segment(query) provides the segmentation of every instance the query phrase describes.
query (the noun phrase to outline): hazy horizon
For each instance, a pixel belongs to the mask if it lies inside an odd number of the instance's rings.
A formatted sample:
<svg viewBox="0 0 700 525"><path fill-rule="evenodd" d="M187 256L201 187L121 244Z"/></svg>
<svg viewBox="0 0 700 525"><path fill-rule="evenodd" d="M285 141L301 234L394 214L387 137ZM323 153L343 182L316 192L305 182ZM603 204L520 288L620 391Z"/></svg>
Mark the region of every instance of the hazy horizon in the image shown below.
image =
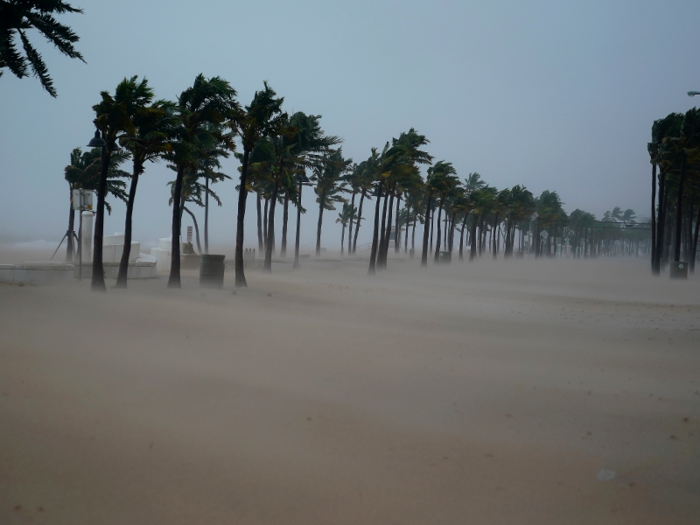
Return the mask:
<svg viewBox="0 0 700 525"><path fill-rule="evenodd" d="M463 180L470 172L479 172L487 183L500 189L522 183L538 196L543 190L557 190L568 213L579 207L600 217L615 206L634 209L639 217L649 217L650 167L646 146L653 121L673 111L684 112L695 105L685 92L700 88L700 70L696 67L700 38L694 26L700 7L696 2L677 1L664 4L626 1L566 5L549 0L522 4L511 2L319 2L261 2L238 5L213 0L190 3L126 0L119 2L70 2L86 13L58 17L81 37L77 47L88 64L61 56L32 31L29 38L43 54L59 95L52 99L34 78L17 79L7 71L0 79L3 100L0 106L0 169L6 185L0 208L0 238L60 240L67 226L68 186L62 175L72 149L86 144L93 132L93 109L102 89L112 92L122 77L146 76L157 97L173 99L200 73L224 77L238 90L240 103L247 104L265 79L285 100L284 109L321 115L325 132L343 137L343 153L357 162L413 126L431 141L427 149L437 159L452 162ZM169 235L171 215L166 184L174 175L162 164L149 164L140 182L134 213L134 238L148 244ZM235 178L216 187L225 205L211 210L211 242L227 244L235 239L236 160L224 160L224 171ZM314 245L317 211L314 192L305 191L301 244ZM325 212L322 245L337 249L341 237L336 212ZM113 200L114 212L105 219L105 234L123 231L124 205ZM246 245L255 246L255 199L248 199ZM369 241L370 227L362 227L358 244Z"/></svg>

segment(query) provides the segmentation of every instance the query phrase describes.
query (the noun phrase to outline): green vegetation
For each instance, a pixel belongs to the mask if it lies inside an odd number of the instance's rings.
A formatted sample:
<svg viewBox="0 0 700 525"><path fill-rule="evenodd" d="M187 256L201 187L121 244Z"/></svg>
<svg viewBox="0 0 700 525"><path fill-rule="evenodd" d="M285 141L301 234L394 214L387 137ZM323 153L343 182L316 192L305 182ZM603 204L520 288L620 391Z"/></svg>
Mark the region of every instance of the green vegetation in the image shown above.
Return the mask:
<svg viewBox="0 0 700 525"><path fill-rule="evenodd" d="M647 254L657 274L662 260L683 255L694 262L697 247L699 194L698 157L700 114L694 109L685 115L673 114L654 123L649 149L653 176L653 215L650 229L644 221L638 223L634 210L616 207L597 221L593 214L578 209L567 215L557 191L545 190L537 197L522 184L499 190L487 184L479 173L470 173L462 180L453 164L446 160L436 161L425 149L430 141L413 128L388 141L382 149L372 148L369 157L358 164L343 156L340 138L323 132L320 116L298 112L290 116L282 108L284 101L266 82L248 106L242 107L232 86L222 78L201 76L173 102L155 99L146 79L124 78L112 95L104 91L95 107L97 125L106 147L85 153L75 150L65 176L72 188L96 189L98 196L92 289L104 290L101 261L104 198L108 191L126 201L125 248L117 285L125 288L131 233L131 220L138 181L147 163L164 159L177 176L170 183L170 201L173 207L170 288L180 288L180 235L183 212L190 214L196 227L198 251L208 253L208 220L209 198L222 205L211 185L231 178L222 172L220 160L234 153L240 164L235 263L236 286L246 286L243 261L245 213L248 192L255 192L259 250L264 256L263 270L270 272L275 251L275 212L277 204L283 205L281 256L286 257L289 205L297 207L295 262L297 268L303 185L313 185L319 210L316 234L316 255L320 256L324 212L341 207L336 221L342 225L340 242L341 256L355 254L362 221L372 221L372 241L368 260L370 276L387 267L389 247L414 257L417 225L422 223L421 265L451 263L457 235L459 260L464 260L464 246L469 248L469 261L484 255L509 258L515 255L588 257ZM199 224L188 202L204 208L204 250L201 245ZM134 165L130 174L115 168L129 157ZM366 201L374 199L373 213L366 217ZM128 197L120 177L130 179ZM68 230L74 228L72 211Z"/></svg>

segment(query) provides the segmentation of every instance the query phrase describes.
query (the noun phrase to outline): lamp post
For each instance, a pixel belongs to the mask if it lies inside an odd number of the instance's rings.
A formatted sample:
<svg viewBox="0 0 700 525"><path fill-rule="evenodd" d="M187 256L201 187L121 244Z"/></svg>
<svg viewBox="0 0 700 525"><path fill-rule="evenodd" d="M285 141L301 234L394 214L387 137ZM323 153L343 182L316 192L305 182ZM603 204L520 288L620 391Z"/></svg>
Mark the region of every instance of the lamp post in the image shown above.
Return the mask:
<svg viewBox="0 0 700 525"><path fill-rule="evenodd" d="M690 97L691 97L695 96L700 95L700 91L690 91L686 94Z"/></svg>

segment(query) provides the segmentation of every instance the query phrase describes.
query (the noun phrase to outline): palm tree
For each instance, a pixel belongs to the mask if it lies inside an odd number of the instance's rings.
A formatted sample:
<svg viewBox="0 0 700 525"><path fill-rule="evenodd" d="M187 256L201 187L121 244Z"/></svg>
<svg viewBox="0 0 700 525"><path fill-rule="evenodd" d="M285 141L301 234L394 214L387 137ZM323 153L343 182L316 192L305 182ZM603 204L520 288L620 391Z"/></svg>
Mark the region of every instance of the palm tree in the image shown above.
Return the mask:
<svg viewBox="0 0 700 525"><path fill-rule="evenodd" d="M683 194L685 190L686 173L688 160L694 160L700 152L700 110L693 108L684 115L681 125L679 137L665 137L664 140L669 142L672 150L680 159L680 175L677 193L675 235L674 250L674 262L678 263L680 261L683 205Z"/></svg>
<svg viewBox="0 0 700 525"><path fill-rule="evenodd" d="M135 197L140 175L144 172L146 161L156 161L163 155L171 150L169 139L176 121L174 114L174 105L170 102L161 100L151 104L153 93L145 78L140 82L129 83L131 88L141 92L141 99L144 105L136 108L132 118L135 128L135 135L122 137L121 143L124 148L131 153L133 164L129 194L127 202L124 235L124 245L116 284L116 288L126 288L132 236L132 217Z"/></svg>
<svg viewBox="0 0 700 525"><path fill-rule="evenodd" d="M281 110L284 98L276 98L276 92L264 81L264 89L256 92L251 104L247 106L235 116L235 128L242 142L243 152L241 158L239 193L237 216L236 247L235 252L235 286L240 287L246 287L247 283L245 278L243 257L244 225L247 197L249 189L248 175L250 154L258 141L275 133L288 118Z"/></svg>
<svg viewBox="0 0 700 525"><path fill-rule="evenodd" d="M345 159L342 155L342 149L340 148L324 156L321 162L314 167L311 181L315 183L314 190L317 195L316 201L319 205L319 212L317 228L316 257L320 256L321 246L321 236L323 216L324 210L335 211L335 204L340 203L345 201L341 194L345 192L346 186L343 177L344 174L352 164L352 159Z"/></svg>
<svg viewBox="0 0 700 525"><path fill-rule="evenodd" d="M408 132L402 132L398 138L392 139L392 147L387 153L386 163L389 170L385 184L387 188L382 215L382 235L377 263L380 268L385 268L387 263L388 251L392 227L393 203L395 197L399 198L403 189L416 184L416 180L420 177L418 168L418 164L431 164L433 157L420 148L428 144L429 140L411 127ZM385 220L388 203L388 216Z"/></svg>
<svg viewBox="0 0 700 525"><path fill-rule="evenodd" d="M661 261L665 247L664 234L666 227L666 219L668 204L668 188L666 184L667 176L671 170L675 167L676 159L667 137L677 137L680 133L680 129L683 119L683 115L678 113L672 113L654 122L652 126L652 140L648 147L654 163L659 168L658 183L658 208L656 224L656 234L654 240L655 253L652 253L654 274L659 274L661 269Z"/></svg>
<svg viewBox="0 0 700 525"><path fill-rule="evenodd" d="M0 77L6 66L18 79L28 76L30 71L39 79L44 89L53 97L58 96L48 73L48 69L41 55L29 41L26 31L34 29L40 33L62 53L69 57L85 61L80 53L73 46L80 38L67 26L58 22L52 15L67 13L83 13L82 9L76 8L60 0L5 0L0 3ZM15 35L19 35L25 55L20 53L14 41Z"/></svg>
<svg viewBox="0 0 700 525"><path fill-rule="evenodd" d="M335 222L342 224L341 243L341 258L344 254L344 250L345 232L347 226L356 210L352 204L345 202L344 201L342 209L337 218Z"/></svg>
<svg viewBox="0 0 700 525"><path fill-rule="evenodd" d="M171 253L171 270L167 288L181 288L180 271L181 201L184 176L189 171L194 173L198 170L201 159L206 157L207 152L215 148L235 150L232 134L224 132L224 124L234 119L240 110L239 105L235 98L237 93L228 82L218 77L207 79L201 74L195 78L193 86L183 91L178 98L175 111L179 121L173 133L172 149L167 158L175 167L177 174L173 191L173 203Z"/></svg>
<svg viewBox="0 0 700 525"><path fill-rule="evenodd" d="M429 169L430 182L432 191L436 198L436 203L438 207L436 247L434 257L435 264L439 262L440 251L441 247L441 231L440 224L443 208L448 195L459 185L459 180L456 175L457 172L450 162L440 161Z"/></svg>
<svg viewBox="0 0 700 525"><path fill-rule="evenodd" d="M118 85L113 96L106 91L101 92L101 101L92 108L96 112L95 125L101 134L105 144L102 150L101 170L97 193L98 199L96 210L95 227L93 249L93 268L91 289L95 291L106 291L104 279L103 256L104 202L111 156L117 148L117 143L121 138L132 137L136 135L136 128L133 118L139 110L147 105L153 95L145 84L137 82L137 76L130 78L124 78Z"/></svg>

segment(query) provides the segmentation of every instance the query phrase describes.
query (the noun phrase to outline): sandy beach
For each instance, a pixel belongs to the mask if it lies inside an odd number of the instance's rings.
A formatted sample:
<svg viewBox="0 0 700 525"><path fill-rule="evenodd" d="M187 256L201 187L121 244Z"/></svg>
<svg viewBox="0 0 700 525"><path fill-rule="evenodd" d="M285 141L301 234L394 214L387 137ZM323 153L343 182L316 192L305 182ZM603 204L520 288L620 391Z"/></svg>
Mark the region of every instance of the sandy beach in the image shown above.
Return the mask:
<svg viewBox="0 0 700 525"><path fill-rule="evenodd" d="M166 290L166 278L130 283L129 289L91 294L88 280L68 286L0 286L0 524L210 525L421 524L696 524L700 515L700 280L676 281L651 277L647 260L485 260L420 269L416 260L390 260L388 271L368 278L365 262L304 262L301 271L278 263L272 275L248 272L249 288L233 292L233 275L227 273L224 290L201 290L193 273L184 273L183 290Z"/></svg>

